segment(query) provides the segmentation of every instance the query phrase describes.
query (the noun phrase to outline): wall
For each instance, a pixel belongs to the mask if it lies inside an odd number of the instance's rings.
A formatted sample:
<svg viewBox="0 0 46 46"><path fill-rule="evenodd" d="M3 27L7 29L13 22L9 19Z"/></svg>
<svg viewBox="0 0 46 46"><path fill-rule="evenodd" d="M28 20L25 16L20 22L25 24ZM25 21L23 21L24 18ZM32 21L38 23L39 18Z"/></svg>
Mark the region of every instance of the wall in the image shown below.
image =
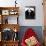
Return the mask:
<svg viewBox="0 0 46 46"><path fill-rule="evenodd" d="M21 6L20 11L21 9L20 14L19 22L21 23L18 23L22 26L42 26L43 24L43 16L42 12L43 14L42 8L43 8L42 4L42 0L31 0L33 1L27 0L22 0L18 2L22 5ZM25 6L35 6L36 8L36 19L34 20L26 20L25 17L25 11L24 13L25 9ZM21 19L20 21L20 18L22 18Z"/></svg>
<svg viewBox="0 0 46 46"><path fill-rule="evenodd" d="M43 11L42 0L20 0L22 1L18 0L17 1L19 8L20 6L19 15L20 15L19 18L19 22L20 26L43 26ZM36 10L36 19L34 20L26 20L25 17L25 11L24 13L25 9L25 6L35 6ZM16 0L8 0L10 1L6 0L0 0L0 6L4 7L5 5L5 7L10 6L15 6L15 5L14 1Z"/></svg>

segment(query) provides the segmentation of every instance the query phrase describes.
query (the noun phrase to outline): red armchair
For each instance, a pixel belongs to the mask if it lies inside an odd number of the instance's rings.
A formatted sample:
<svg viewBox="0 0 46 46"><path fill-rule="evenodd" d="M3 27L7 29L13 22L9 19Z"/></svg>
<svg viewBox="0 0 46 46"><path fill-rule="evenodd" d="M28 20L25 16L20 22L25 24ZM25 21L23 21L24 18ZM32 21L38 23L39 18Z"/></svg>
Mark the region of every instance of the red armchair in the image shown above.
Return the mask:
<svg viewBox="0 0 46 46"><path fill-rule="evenodd" d="M24 41L27 39L29 40L29 38L32 38L32 35L34 37L34 40L36 38L36 41L37 41L36 44L34 46L41 46L40 42L37 40L37 36L36 33L31 28L27 29L27 31L25 33L24 37L22 38L22 41L21 44L22 46L27 46L28 42L27 43ZM28 45L31 46L31 45ZM30 44L32 44L30 43Z"/></svg>

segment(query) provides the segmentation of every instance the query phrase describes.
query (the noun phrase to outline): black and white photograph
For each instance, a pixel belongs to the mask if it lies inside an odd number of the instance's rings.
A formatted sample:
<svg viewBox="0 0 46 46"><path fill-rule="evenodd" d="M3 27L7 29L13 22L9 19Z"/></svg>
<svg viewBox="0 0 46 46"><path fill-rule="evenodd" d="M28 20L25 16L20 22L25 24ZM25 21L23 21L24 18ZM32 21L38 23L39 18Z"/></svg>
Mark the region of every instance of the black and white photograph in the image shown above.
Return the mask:
<svg viewBox="0 0 46 46"><path fill-rule="evenodd" d="M25 11L25 19L35 19L35 6L26 6Z"/></svg>

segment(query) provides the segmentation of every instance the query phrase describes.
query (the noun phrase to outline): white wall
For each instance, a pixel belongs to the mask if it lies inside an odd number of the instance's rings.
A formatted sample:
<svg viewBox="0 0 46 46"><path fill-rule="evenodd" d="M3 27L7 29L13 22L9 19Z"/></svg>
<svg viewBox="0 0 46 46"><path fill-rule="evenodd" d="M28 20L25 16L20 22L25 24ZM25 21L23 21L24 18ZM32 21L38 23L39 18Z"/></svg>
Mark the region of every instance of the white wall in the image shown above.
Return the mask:
<svg viewBox="0 0 46 46"><path fill-rule="evenodd" d="M42 12L43 14L42 8L43 8L42 4L42 0L22 0L18 2L21 4L20 12L20 16L19 20L20 20L20 25L25 26L42 26L43 24L43 16ZM25 11L25 6L35 6L36 8L36 19L34 20L26 20L25 18L24 9ZM20 18L21 18L22 19L20 19Z"/></svg>
<svg viewBox="0 0 46 46"><path fill-rule="evenodd" d="M43 26L43 11L42 0L17 0L18 6L20 7L19 14L20 15L19 18L19 24L22 26ZM36 19L34 20L26 20L25 17L25 11L24 13L25 9L25 6L35 6L36 10ZM1 7L6 6L14 6L15 5L14 1L16 0L0 0L0 6L3 6Z"/></svg>

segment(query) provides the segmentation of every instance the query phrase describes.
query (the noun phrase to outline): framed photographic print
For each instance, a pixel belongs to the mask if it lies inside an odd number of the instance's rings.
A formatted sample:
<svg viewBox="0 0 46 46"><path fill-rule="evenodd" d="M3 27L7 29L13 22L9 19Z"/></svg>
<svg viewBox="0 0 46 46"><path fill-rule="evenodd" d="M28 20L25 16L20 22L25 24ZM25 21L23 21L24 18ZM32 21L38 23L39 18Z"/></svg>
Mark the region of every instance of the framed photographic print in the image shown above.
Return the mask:
<svg viewBox="0 0 46 46"><path fill-rule="evenodd" d="M9 10L2 10L2 15L9 15Z"/></svg>
<svg viewBox="0 0 46 46"><path fill-rule="evenodd" d="M12 15L16 15L18 12L15 10L10 10L9 14Z"/></svg>
<svg viewBox="0 0 46 46"><path fill-rule="evenodd" d="M9 14L12 15L14 15L14 10L10 10Z"/></svg>
<svg viewBox="0 0 46 46"><path fill-rule="evenodd" d="M35 19L35 6L26 6L25 9L25 19Z"/></svg>

